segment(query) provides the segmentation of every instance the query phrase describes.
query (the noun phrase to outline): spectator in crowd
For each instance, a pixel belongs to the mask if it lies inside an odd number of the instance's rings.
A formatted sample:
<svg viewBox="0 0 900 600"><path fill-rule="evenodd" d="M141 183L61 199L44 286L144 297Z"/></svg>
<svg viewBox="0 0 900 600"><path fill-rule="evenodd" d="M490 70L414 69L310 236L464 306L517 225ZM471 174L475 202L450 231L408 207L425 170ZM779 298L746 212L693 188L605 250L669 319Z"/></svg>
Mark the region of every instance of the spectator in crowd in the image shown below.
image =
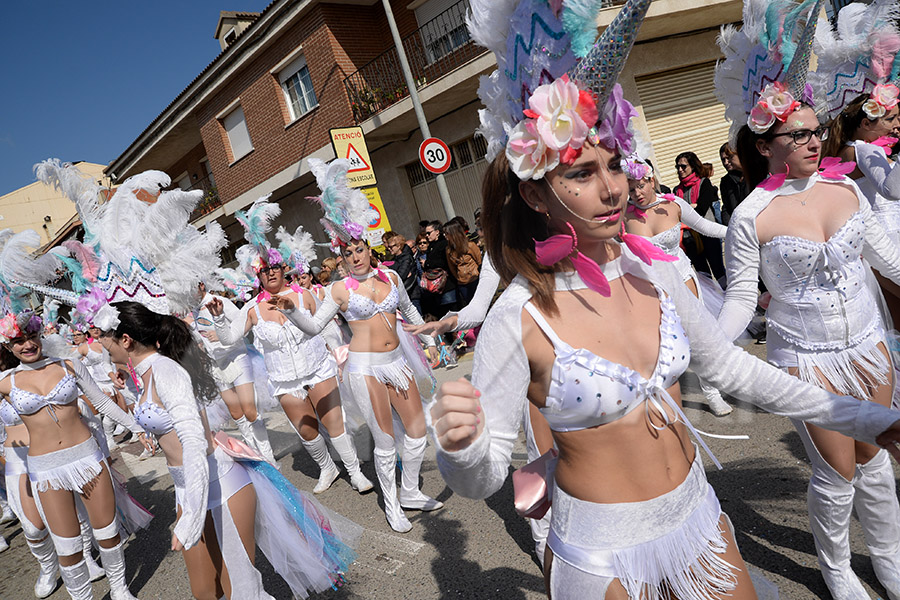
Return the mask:
<svg viewBox="0 0 900 600"><path fill-rule="evenodd" d="M415 256L402 235L392 230L383 235L383 243L390 253L393 264L390 268L398 274L412 302L420 312L420 292L418 272Z"/></svg>
<svg viewBox="0 0 900 600"><path fill-rule="evenodd" d="M335 270L337 265L336 259L332 257L323 259L320 271L318 275L318 283L321 285L328 285L331 281L332 274Z"/></svg>
<svg viewBox="0 0 900 600"><path fill-rule="evenodd" d="M674 193L686 201L702 216L710 220L715 221L713 204L718 202L717 189L704 174L710 172L702 164L694 152L683 152L676 157L676 169L680 182L674 189ZM722 246L720 240L700 235L692 230L686 230L683 234L683 248L697 271L710 274L717 280L725 278L725 272L722 254Z"/></svg>
<svg viewBox="0 0 900 600"><path fill-rule="evenodd" d="M424 310L440 319L450 310L455 310L457 299L456 281L450 273L447 258L447 241L442 234L442 225L437 221L431 221L426 228L425 233L428 239L429 245L424 267L423 281L427 284L422 293L422 302Z"/></svg>
<svg viewBox="0 0 900 600"><path fill-rule="evenodd" d="M446 255L450 274L457 282L457 290L458 306L461 308L467 305L475 291L478 282L482 257L481 252L476 244L467 237L465 231L458 221L451 220L444 229L444 235L447 241Z"/></svg>
<svg viewBox="0 0 900 600"><path fill-rule="evenodd" d="M726 173L721 179L719 188L721 193L722 205L722 224L727 225L734 210L749 193L741 164L736 152L729 144L725 143L720 148L720 157Z"/></svg>
<svg viewBox="0 0 900 600"><path fill-rule="evenodd" d="M484 234L481 221L481 209L479 206L474 212L475 224L475 228L476 242L481 252L484 253Z"/></svg>
<svg viewBox="0 0 900 600"><path fill-rule="evenodd" d="M423 220L419 222L419 233L421 234L425 232L425 230L429 223L429 221L425 220Z"/></svg>

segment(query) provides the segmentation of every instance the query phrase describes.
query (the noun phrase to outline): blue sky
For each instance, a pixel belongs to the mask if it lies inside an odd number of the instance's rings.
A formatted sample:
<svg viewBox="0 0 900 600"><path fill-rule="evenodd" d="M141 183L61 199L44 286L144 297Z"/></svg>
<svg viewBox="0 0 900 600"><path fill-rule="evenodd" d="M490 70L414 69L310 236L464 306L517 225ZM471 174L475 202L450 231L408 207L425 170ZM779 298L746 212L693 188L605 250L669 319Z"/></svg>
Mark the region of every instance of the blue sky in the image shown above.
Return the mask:
<svg viewBox="0 0 900 600"><path fill-rule="evenodd" d="M30 0L4 3L4 32L0 38L3 90L0 94L0 196L33 182L32 164L52 156L68 161L81 160L105 164L119 155L127 146L221 50L213 36L220 10L261 12L271 0L150 0L90 0L81 3Z"/></svg>

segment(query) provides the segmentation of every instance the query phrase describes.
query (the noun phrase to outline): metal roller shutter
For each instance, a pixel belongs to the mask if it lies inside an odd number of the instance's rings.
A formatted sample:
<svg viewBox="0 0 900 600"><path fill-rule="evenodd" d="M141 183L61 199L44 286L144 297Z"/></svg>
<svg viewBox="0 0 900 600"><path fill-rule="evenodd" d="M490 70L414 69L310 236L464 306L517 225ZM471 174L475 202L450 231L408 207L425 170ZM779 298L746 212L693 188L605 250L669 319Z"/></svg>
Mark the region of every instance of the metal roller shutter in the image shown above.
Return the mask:
<svg viewBox="0 0 900 600"><path fill-rule="evenodd" d="M724 117L724 107L715 96L713 81L715 63L711 62L638 78L636 82L656 159L655 164L665 185L672 187L679 182L674 166L676 156L682 152L689 151L696 153L702 163L711 163L716 171L712 180L715 186L724 174L718 151L721 145L728 140L729 124Z"/></svg>

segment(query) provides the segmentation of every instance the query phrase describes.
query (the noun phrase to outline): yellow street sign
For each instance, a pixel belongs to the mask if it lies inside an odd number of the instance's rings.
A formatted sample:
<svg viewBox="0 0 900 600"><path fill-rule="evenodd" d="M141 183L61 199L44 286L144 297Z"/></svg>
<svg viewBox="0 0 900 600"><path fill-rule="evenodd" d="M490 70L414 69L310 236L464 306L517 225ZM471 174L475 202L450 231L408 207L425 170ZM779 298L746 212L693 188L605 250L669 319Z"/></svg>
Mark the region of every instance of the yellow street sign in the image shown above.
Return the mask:
<svg viewBox="0 0 900 600"><path fill-rule="evenodd" d="M336 157L348 159L350 163L348 174L348 187L357 188L376 185L376 179L361 127L351 127L330 129L331 138Z"/></svg>
<svg viewBox="0 0 900 600"><path fill-rule="evenodd" d="M390 230L390 224L379 193L377 187L370 187L362 190L369 201L370 207L379 215L368 224L367 230L365 233L366 239L371 247L376 249L380 252L384 251L382 244L382 238L383 234Z"/></svg>

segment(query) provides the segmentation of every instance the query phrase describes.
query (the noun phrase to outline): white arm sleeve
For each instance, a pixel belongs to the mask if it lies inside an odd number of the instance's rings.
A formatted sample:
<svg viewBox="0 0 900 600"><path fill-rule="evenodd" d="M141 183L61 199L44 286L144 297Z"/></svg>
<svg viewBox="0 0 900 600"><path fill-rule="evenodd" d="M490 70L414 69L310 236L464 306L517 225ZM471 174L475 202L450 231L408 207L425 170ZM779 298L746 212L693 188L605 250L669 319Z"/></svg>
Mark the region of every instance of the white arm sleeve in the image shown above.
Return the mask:
<svg viewBox="0 0 900 600"><path fill-rule="evenodd" d="M315 314L311 316L307 316L304 312L295 308L289 311L281 311L290 321L306 334L312 337L318 335L325 327L339 312L339 306L332 297L331 285L327 288L325 298L316 310Z"/></svg>
<svg viewBox="0 0 900 600"><path fill-rule="evenodd" d="M476 291L468 305L458 312L450 312L445 317L457 316L457 325L454 331L460 331L474 328L482 324L485 319L492 300L500 284L500 276L493 267L488 254L484 253Z"/></svg>
<svg viewBox="0 0 900 600"><path fill-rule="evenodd" d="M188 373L174 361L162 356L153 363L153 383L159 400L174 422L174 428L182 448L182 460L185 483L184 502L181 515L174 527L174 534L187 550L195 545L202 534L206 519L209 482L209 467L207 459L208 441Z"/></svg>
<svg viewBox="0 0 900 600"><path fill-rule="evenodd" d="M412 303L404 286L400 281L399 275L392 271L387 274L394 280L394 284L398 291L399 296L398 309L406 322L416 325L423 325L424 321L421 315ZM432 336L424 335L418 335L419 339L429 347L437 346Z"/></svg>
<svg viewBox="0 0 900 600"><path fill-rule="evenodd" d="M865 177L874 184L876 190L881 196L894 201L900 200L900 169L895 168L896 165L890 162L882 148L873 144L859 143L854 145L858 167Z"/></svg>
<svg viewBox="0 0 900 600"><path fill-rule="evenodd" d="M718 323L727 338L733 341L743 332L755 314L758 292L757 288L760 254L760 248L755 228L755 214L751 216L743 215L736 211L730 222L725 240L725 263L728 282L723 305L718 316Z"/></svg>
<svg viewBox="0 0 900 600"><path fill-rule="evenodd" d="M900 250L885 232L871 208L867 200L860 193L860 209L864 216L865 224L865 235L862 256L882 275L900 286Z"/></svg>
<svg viewBox="0 0 900 600"><path fill-rule="evenodd" d="M497 302L485 322L475 351L472 383L481 393L481 401L485 424L482 434L467 448L454 452L444 451L435 435L431 421L430 406L426 407L425 414L437 453L437 463L442 476L454 492L469 498L484 499L499 490L507 476L513 449L527 406L527 391L530 379L530 369L521 338L521 323L523 306L531 294L521 285L514 282Z"/></svg>
<svg viewBox="0 0 900 600"><path fill-rule="evenodd" d="M664 265L658 274L666 279L664 286L675 303L678 314L690 342L691 352L691 367L699 377L717 389L753 404L771 413L804 421L875 445L875 438L900 419L900 412L893 411L874 402L863 402L851 397L835 395L801 380L751 355L731 343L731 339L711 323L713 319L704 306L681 282L679 274L670 265Z"/></svg>
<svg viewBox="0 0 900 600"><path fill-rule="evenodd" d="M243 338L251 328L249 317L249 311L252 309L254 300L249 300L234 319L228 316L228 312L223 310L223 314L215 317L213 319L217 336L222 344L227 346L235 344Z"/></svg>
<svg viewBox="0 0 900 600"><path fill-rule="evenodd" d="M675 200L681 211L681 222L702 235L713 238L725 238L728 228L723 225L707 219L698 214L693 207L682 199L676 196Z"/></svg>
<svg viewBox="0 0 900 600"><path fill-rule="evenodd" d="M89 373L86 367L78 360L66 362L67 368L74 374L78 386L94 407L101 413L110 417L116 422L130 430L133 434L138 435L145 433L143 429L138 425L131 414L121 409L111 398L101 391Z"/></svg>

